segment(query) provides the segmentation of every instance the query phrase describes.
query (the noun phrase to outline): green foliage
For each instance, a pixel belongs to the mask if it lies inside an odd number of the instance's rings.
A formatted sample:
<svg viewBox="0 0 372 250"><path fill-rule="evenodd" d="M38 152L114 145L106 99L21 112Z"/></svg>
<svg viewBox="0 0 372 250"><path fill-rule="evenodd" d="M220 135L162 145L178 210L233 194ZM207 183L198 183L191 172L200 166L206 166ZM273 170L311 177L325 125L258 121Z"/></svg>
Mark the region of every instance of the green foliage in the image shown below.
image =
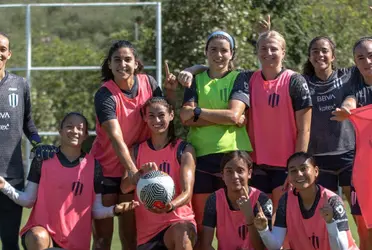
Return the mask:
<svg viewBox="0 0 372 250"><path fill-rule="evenodd" d="M320 35L327 35L337 43L337 61L339 66L346 67L352 65L353 61L351 48L358 38L372 33L372 26L369 20L372 14L368 8L369 0L361 0L357 2L350 0L326 0L322 1L308 0L188 0L163 0L162 7L163 58L168 60L170 68L175 73L190 65L207 63L204 54L206 37L212 32L218 29L225 30L235 37L237 45L237 56L235 62L239 68L258 69L258 61L255 54L255 42L257 38L255 27L258 20L268 14L272 15L272 28L282 33L287 40L285 66L301 72L303 63L307 60L307 46L311 39ZM155 65L155 6L143 7L72 7L32 8L32 52L33 66L49 66L100 65L111 40L122 39L133 41L146 65ZM34 117L39 130L56 130L59 121L66 112L74 110L83 112L87 116L90 123L90 129L95 129L93 97L100 84L99 71L69 71L43 72L32 72L32 94ZM13 54L8 67L24 67L26 63L25 16L25 9L13 8L11 9L0 9L0 19L3 31L10 34ZM92 2L88 0L71 1L66 0L30 0L29 3L44 2ZM176 118L176 126L179 135L185 136L186 131ZM137 20L139 27L139 41L134 41L134 25ZM178 92L178 106L180 106L184 90L180 88ZM19 0L8 0L7 3L15 3ZM102 2L114 2L111 0L105 0ZM17 72L22 76L26 72Z"/></svg>

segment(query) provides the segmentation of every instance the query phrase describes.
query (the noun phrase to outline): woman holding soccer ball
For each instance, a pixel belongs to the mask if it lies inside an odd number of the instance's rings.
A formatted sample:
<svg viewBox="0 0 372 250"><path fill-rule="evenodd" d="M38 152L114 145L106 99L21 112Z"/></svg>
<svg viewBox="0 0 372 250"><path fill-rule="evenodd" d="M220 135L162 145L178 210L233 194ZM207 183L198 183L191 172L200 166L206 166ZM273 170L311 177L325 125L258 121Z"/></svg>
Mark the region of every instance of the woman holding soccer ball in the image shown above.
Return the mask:
<svg viewBox="0 0 372 250"><path fill-rule="evenodd" d="M102 167L104 178L103 182L104 186L102 199L105 206L110 206L122 201L129 201L133 199L133 193L123 195L120 190L120 183L123 176L133 176L137 170L129 154L129 150L134 144L143 142L149 138L150 132L143 120L140 111L144 103L153 96L162 96L161 88L152 76L140 73L144 66L138 57L138 53L133 44L125 40L120 40L112 44L102 64L102 84L95 96L95 107L97 120L96 127L97 136L92 147L91 153L100 163ZM94 224L94 249L105 250L110 250L113 231L113 218L102 220L96 220ZM119 217L119 234L123 248L133 250L136 248L134 224L134 213L128 213ZM178 84L173 75L167 73L164 86L168 97L174 97L174 91Z"/></svg>
<svg viewBox="0 0 372 250"><path fill-rule="evenodd" d="M175 184L175 198L169 203L162 208L153 208L148 210L142 205L135 209L137 234L137 250L181 249L192 250L196 240L196 224L194 218L194 214L191 205L191 199L193 191L195 170L195 155L193 147L175 136L173 122L174 116L174 112L171 105L163 97L153 97L145 103L143 109L144 119L151 133L151 138L140 144L134 146L131 152L133 160L140 169L149 167L156 168L168 174L173 180ZM123 193L131 192L135 187L127 177L122 182L121 188Z"/></svg>

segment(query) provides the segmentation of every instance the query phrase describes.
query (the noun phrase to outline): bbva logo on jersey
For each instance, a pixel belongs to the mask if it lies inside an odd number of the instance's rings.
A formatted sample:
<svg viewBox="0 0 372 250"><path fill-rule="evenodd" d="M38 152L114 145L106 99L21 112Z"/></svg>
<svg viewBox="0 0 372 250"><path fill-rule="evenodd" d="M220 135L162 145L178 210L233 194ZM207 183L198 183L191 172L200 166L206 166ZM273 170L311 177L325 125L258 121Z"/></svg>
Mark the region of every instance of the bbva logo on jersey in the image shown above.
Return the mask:
<svg viewBox="0 0 372 250"><path fill-rule="evenodd" d="M8 98L9 102L9 105L14 108L18 106L19 100L19 95L14 93L10 93L12 94L9 94Z"/></svg>

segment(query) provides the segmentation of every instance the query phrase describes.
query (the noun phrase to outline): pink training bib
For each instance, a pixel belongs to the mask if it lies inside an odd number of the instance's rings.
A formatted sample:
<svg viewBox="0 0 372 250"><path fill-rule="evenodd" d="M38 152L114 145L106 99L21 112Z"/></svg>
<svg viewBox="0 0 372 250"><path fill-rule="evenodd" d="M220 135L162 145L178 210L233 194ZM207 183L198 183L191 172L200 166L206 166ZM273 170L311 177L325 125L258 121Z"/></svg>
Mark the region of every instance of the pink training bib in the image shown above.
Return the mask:
<svg viewBox="0 0 372 250"><path fill-rule="evenodd" d="M196 223L194 219L194 215L191 204L191 201L190 203L174 210L173 212L164 214L155 214L149 211L142 205L135 209L137 236L137 246L147 242L163 230L176 222L184 221L188 221L194 224L196 229ZM177 159L177 149L182 140L178 140L176 144L172 147L171 143L164 148L156 151L150 148L146 141L139 145L138 154L136 164L138 168L144 164L150 162L155 162L161 171L166 172L173 180L175 184L175 199L182 191L180 177L181 167ZM138 201L138 198L135 191L135 196Z"/></svg>
<svg viewBox="0 0 372 250"><path fill-rule="evenodd" d="M367 228L372 228L372 192L370 191L370 187L372 172L372 105L369 105L352 110L352 114L350 119L355 129L356 137L356 152L354 160L354 164L352 174L352 181L355 188L358 201L362 214L364 220Z"/></svg>
<svg viewBox="0 0 372 250"><path fill-rule="evenodd" d="M142 118L140 110L145 102L152 97L152 90L147 75L143 74L136 75L138 82L138 95L132 99L125 96L115 82L111 80L104 83L101 87L105 87L114 95L116 106L116 116L119 123L124 140L124 141L129 149L133 144L142 142L150 137L150 132L146 124ZM91 152L100 163L105 177L121 177L124 172L124 168L121 164L117 155L107 134L101 126L97 118L96 121L96 130L97 136L92 147Z"/></svg>
<svg viewBox="0 0 372 250"><path fill-rule="evenodd" d="M78 166L71 168L64 167L59 161L56 155L51 159L43 161L40 180L38 188L37 199L27 223L20 233L22 235L35 226L41 226L46 229L57 244L65 249L72 250L86 250L90 248L92 221L92 207L95 198L94 185L94 175L95 161L92 155L88 154L81 161Z"/></svg>
<svg viewBox="0 0 372 250"><path fill-rule="evenodd" d="M280 167L285 167L287 159L295 152L295 146L296 142L297 130L295 119L295 115L289 89L291 76L295 73L290 70L286 70L282 73L275 80L265 81L262 77L262 70L254 72L250 80L251 106L249 113L248 133L253 147L252 159L258 164L263 164Z"/></svg>
<svg viewBox="0 0 372 250"><path fill-rule="evenodd" d="M254 250L254 249L250 242L248 227L246 226L244 214L240 211L231 211L229 205L226 199L226 195L224 187L223 188L216 191L216 198L217 220L217 225L216 234L218 241L218 250ZM250 187L251 190L249 194L249 198L251 202L252 209L254 209L261 191L258 190L252 187Z"/></svg>
<svg viewBox="0 0 372 250"><path fill-rule="evenodd" d="M328 234L325 221L321 215L319 209L324 206L324 201L323 197L326 192L328 197L336 196L336 194L327 189L320 186L321 198L320 198L314 214L310 219L304 219L302 215L297 196L293 194L293 190L288 192L288 197L286 211L287 235L291 249L296 250L331 250L329 243ZM358 248L355 244L349 229L347 232L349 240L349 250L357 250Z"/></svg>

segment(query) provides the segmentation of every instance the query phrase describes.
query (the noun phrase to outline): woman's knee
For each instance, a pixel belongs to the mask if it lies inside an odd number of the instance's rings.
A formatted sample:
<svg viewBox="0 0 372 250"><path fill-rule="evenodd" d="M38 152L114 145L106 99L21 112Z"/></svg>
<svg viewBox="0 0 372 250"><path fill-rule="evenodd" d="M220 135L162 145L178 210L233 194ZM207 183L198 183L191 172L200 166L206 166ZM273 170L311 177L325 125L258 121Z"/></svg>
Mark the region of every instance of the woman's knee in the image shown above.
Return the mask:
<svg viewBox="0 0 372 250"><path fill-rule="evenodd" d="M25 243L28 249L35 249L38 247L43 247L45 248L52 247L52 240L50 235L46 229L42 227L38 226L30 229L26 234L25 239Z"/></svg>
<svg viewBox="0 0 372 250"><path fill-rule="evenodd" d="M173 249L174 246L178 244L184 244L184 242L179 239L189 240L192 246L194 246L196 242L197 236L196 229L195 225L190 222L186 221L182 222L179 222L171 226L167 231L164 236L164 241L167 247L171 249ZM184 239L186 237L189 239Z"/></svg>

